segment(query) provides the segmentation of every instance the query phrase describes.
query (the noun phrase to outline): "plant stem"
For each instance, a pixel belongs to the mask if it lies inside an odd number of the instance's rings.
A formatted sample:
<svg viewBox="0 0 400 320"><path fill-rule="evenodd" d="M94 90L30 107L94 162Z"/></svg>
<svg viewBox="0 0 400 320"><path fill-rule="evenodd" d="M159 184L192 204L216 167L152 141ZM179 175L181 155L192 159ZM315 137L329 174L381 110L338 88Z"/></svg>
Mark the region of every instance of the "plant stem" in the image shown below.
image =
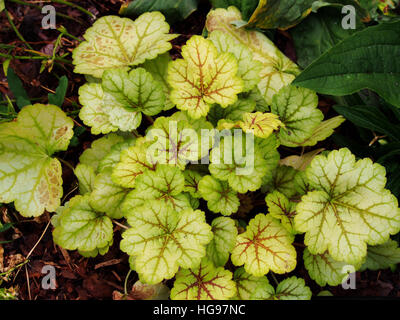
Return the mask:
<svg viewBox="0 0 400 320"><path fill-rule="evenodd" d="M130 275L132 271L132 270L131 268L128 272L124 282L124 293L126 297L128 295L127 286L128 280Z"/></svg>
<svg viewBox="0 0 400 320"><path fill-rule="evenodd" d="M270 274L274 281L277 286L279 285L279 283L276 278L274 274L271 272Z"/></svg>
<svg viewBox="0 0 400 320"><path fill-rule="evenodd" d="M4 9L4 11L9 22L12 28L16 34L19 39L30 49L33 50L33 49L30 45L24 38L20 32L18 30L12 20L7 10L8 9Z"/></svg>
<svg viewBox="0 0 400 320"><path fill-rule="evenodd" d="M95 18L95 16L90 12L82 7L78 5L67 1L61 0L52 0L48 2L50 2L62 4L72 7L73 7L82 12L86 14L92 18Z"/></svg>
<svg viewBox="0 0 400 320"><path fill-rule="evenodd" d="M74 171L74 167L68 162L64 160L61 158L57 158L58 160L68 167L73 171Z"/></svg>

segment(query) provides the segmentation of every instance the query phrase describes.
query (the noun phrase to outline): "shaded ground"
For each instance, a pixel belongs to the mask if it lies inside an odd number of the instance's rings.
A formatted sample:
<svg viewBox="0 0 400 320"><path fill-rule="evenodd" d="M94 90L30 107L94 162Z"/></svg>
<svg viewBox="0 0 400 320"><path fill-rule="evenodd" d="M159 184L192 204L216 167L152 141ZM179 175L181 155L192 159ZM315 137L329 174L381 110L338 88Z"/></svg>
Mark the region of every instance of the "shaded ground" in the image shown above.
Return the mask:
<svg viewBox="0 0 400 320"><path fill-rule="evenodd" d="M4 254L0 248L0 263L4 257L4 265L18 265L29 255L29 262L21 267L18 273L14 272L5 287L17 287L20 299L111 299L114 291L123 292L125 278L129 269L127 256L119 250L119 240L117 235L111 250L105 255L92 259L85 259L75 252L68 252L53 244L51 233L52 226L48 226L50 215L46 214L38 219L25 219L16 214L11 206L1 208L0 214L4 222L12 221L16 223L13 229L0 234L0 241L12 241L3 245ZM69 63L60 61L52 67L52 72L48 71L51 62L41 74L42 60L13 59L10 65L22 81L32 101L47 103L47 94L55 89L61 76L66 75L69 80L68 90L63 108L70 116L75 117L76 127L83 127L76 115L79 110L77 90L84 82L84 77L73 73L73 66ZM37 8L8 2L7 7L10 17L22 36L35 51L51 55L59 32L55 30L41 30L42 15ZM379 272L365 272L357 274L357 290L346 290L339 287L329 289L336 296L385 296L400 297L400 275L389 270ZM209 9L208 4L202 4L199 10L193 14L185 21L172 26L172 32L183 34L174 41L173 57L179 56L180 48L192 34L201 34L206 14ZM57 13L68 15L70 19L57 16L57 26L63 25L72 36L80 38L94 20L84 13L72 7L55 4ZM15 56L29 56L26 44L16 34L3 11L0 15L0 43L10 45L9 49L0 48L0 53ZM116 0L100 1L90 0L78 3L97 17L113 14L117 14L122 1ZM63 158L73 166L77 164L79 154L95 139L89 132L83 130L73 147L63 154ZM44 265L53 265L57 273L56 290L42 290L41 283L43 275L41 271ZM289 35L283 31L273 35L276 43L291 59L296 60L295 51ZM65 201L75 194L76 183L72 170L64 165L63 172ZM56 51L58 56L71 52L78 42L71 37L66 36L61 39L61 45ZM292 274L305 278L315 294L322 290L310 279L301 262ZM242 198L242 211L249 216L258 211L263 210L261 206L253 208L254 198ZM11 96L5 76L0 70L0 92ZM320 106L324 113L332 113L330 101L321 100ZM130 287L137 279L132 275L128 283ZM326 143L322 146L329 149L335 146ZM71 60L70 54L64 59ZM6 59L1 57L1 63ZM280 150L285 155L285 149ZM303 261L299 255L298 261ZM301 246L298 251L301 255Z"/></svg>

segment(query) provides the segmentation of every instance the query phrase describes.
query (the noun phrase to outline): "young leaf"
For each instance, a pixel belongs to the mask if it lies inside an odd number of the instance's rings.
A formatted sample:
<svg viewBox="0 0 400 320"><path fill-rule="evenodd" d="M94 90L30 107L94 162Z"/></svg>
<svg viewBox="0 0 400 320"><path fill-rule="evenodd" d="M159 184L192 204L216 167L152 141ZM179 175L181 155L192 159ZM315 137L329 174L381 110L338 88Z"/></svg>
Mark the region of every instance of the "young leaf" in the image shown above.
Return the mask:
<svg viewBox="0 0 400 320"><path fill-rule="evenodd" d="M81 195L92 192L94 184L94 181L96 177L95 171L93 167L86 164L79 163L76 167L74 171L74 173L78 180L79 184L79 191Z"/></svg>
<svg viewBox="0 0 400 320"><path fill-rule="evenodd" d="M308 88L316 91L320 93L339 96L352 94L362 89L368 88L376 92L388 102L400 108L400 61L397 59L393 60L392 57L400 52L400 38L397 31L400 27L400 22L379 24L379 25L367 28L347 38L335 46L305 69L296 79L294 83L295 85Z"/></svg>
<svg viewBox="0 0 400 320"><path fill-rule="evenodd" d="M336 116L334 117L329 119L321 122L313 131L311 135L311 136L299 143L299 145L304 146L312 146L316 145L319 141L322 141L329 137L333 134L335 129L341 125L345 120L345 118L341 116Z"/></svg>
<svg viewBox="0 0 400 320"><path fill-rule="evenodd" d="M68 250L78 250L89 253L92 251L102 250L112 244L113 234L113 226L110 218L103 214L97 213L90 205L89 200L90 198L88 194L84 196L76 196L69 201L68 207L63 210L57 220L57 223L53 232L53 238L55 243Z"/></svg>
<svg viewBox="0 0 400 320"><path fill-rule="evenodd" d="M365 261L363 265L361 266L360 271L363 271L367 269L376 271L374 270L386 269L392 266L392 265L400 263L400 249L397 242L393 240L389 239L388 241L380 245L374 246L369 246L367 250L367 256Z"/></svg>
<svg viewBox="0 0 400 320"><path fill-rule="evenodd" d="M268 207L268 212L272 217L280 220L282 225L292 234L297 234L296 230L294 226L294 217L296 214L296 203L292 202L284 195L278 191L274 191L268 194L265 199L266 203Z"/></svg>
<svg viewBox="0 0 400 320"><path fill-rule="evenodd" d="M86 149L82 154L79 159L81 163L93 167L94 171L97 172L100 163L105 156L110 152L112 147L116 144L124 141L123 137L114 133L112 133L93 141L93 142L90 148Z"/></svg>
<svg viewBox="0 0 400 320"><path fill-rule="evenodd" d="M196 119L207 115L211 105L218 102L223 108L237 101L237 94L243 91L243 81L237 76L238 66L236 58L231 53L218 53L217 49L211 41L207 40L200 36L192 36L182 48L182 55L184 59L179 59L174 61L169 64L168 73L168 83L173 89L170 97L171 101L175 103L180 110L186 110L190 116Z"/></svg>
<svg viewBox="0 0 400 320"><path fill-rule="evenodd" d="M26 106L31 104L31 103L27 94L23 86L22 82L16 74L12 68L8 68L7 77L7 82L11 91L13 94L16 100L17 106L21 109Z"/></svg>
<svg viewBox="0 0 400 320"><path fill-rule="evenodd" d="M340 284L344 281L347 274L345 267L349 265L348 263L344 262L335 261L327 252L320 254L315 255L311 254L307 248L303 251L303 258L304 264L311 278L319 285L323 287L324 285L336 286Z"/></svg>
<svg viewBox="0 0 400 320"><path fill-rule="evenodd" d="M98 171L100 173L108 169L109 168L114 168L116 164L118 164L119 163L122 151L129 148L130 147L134 146L136 142L136 138L132 137L130 137L125 140L112 146L109 153L99 162Z"/></svg>
<svg viewBox="0 0 400 320"><path fill-rule="evenodd" d="M137 177L135 189L129 193L123 205L123 211L126 215L134 211L139 207L147 204L148 200L159 200L166 205L170 205L175 211L180 211L191 207L188 197L182 193L184 186L184 176L181 170L175 167L166 165L157 165L156 171L147 170L142 174Z"/></svg>
<svg viewBox="0 0 400 320"><path fill-rule="evenodd" d="M172 207L167 205L163 202L155 200L149 202L139 210L133 212L127 216L128 223L133 227L122 234L123 238L121 242L121 250L134 257L134 268L138 273L141 281L150 284L154 284L158 283L164 279L169 279L173 277L180 267L185 268L194 268L199 266L201 259L206 255L206 246L211 240L213 236L211 231L211 227L205 222L205 216L203 212L199 210L194 211L190 209L178 212L174 211Z"/></svg>
<svg viewBox="0 0 400 320"><path fill-rule="evenodd" d="M286 57L266 36L259 32L255 31L248 31L243 28L238 29L231 23L242 20L240 12L234 7L230 7L227 9L218 9L210 11L207 17L206 23L206 27L209 32L219 30L234 37L236 42L244 45L252 51L254 60L260 61L263 66L260 75L260 81L258 87L267 104L270 105L272 101L272 97L283 87L291 83L300 71L296 64Z"/></svg>
<svg viewBox="0 0 400 320"><path fill-rule="evenodd" d="M256 102L250 99L239 99L238 101L231 105L226 108L222 108L217 105L212 106L209 113L207 117L210 122L215 126L217 126L219 120L224 119L234 121L238 121L242 120L245 113L250 113L254 111L256 106Z"/></svg>
<svg viewBox="0 0 400 320"><path fill-rule="evenodd" d="M221 31L219 30L210 33L209 38L217 48L219 52L229 52L233 54L236 58L238 63L238 76L242 79L244 84L243 89L244 92L250 91L252 89L257 85L260 80L260 74L262 66L261 62L253 59L253 53L245 45L236 42L232 36Z"/></svg>
<svg viewBox="0 0 400 320"><path fill-rule="evenodd" d="M52 104L61 107L64 101L67 90L68 84L68 79L65 75L60 78L59 83L54 94L50 93L48 94L48 98L49 104Z"/></svg>
<svg viewBox="0 0 400 320"><path fill-rule="evenodd" d="M107 70L103 73L102 82L102 87L104 92L103 99L103 110L108 116L108 118L112 125L116 126L123 131L130 131L135 129L140 125L141 119L141 112L147 115L154 115L163 110L165 98L161 84L153 79L150 73L142 68L136 68L128 73L122 69L117 69Z"/></svg>
<svg viewBox="0 0 400 320"><path fill-rule="evenodd" d="M283 29L287 29L292 27L308 16L311 11L311 7L314 0L286 0L282 1L276 0L261 0L256 9L250 18L247 26L251 28L270 29L274 29L278 28Z"/></svg>
<svg viewBox="0 0 400 320"><path fill-rule="evenodd" d="M255 291L258 287L262 287L264 290L274 292L274 288L270 285L268 280L266 276L256 277L246 272L243 267L242 267L235 270L234 275L234 281L236 282L237 290L237 294L235 298L242 300L250 300L251 296L253 295ZM261 291L261 288L257 289Z"/></svg>
<svg viewBox="0 0 400 320"><path fill-rule="evenodd" d="M105 113L103 109L104 102L103 100L104 94L103 89L100 83L87 83L79 88L79 102L83 105L79 113L79 117L83 122L87 126L91 127L92 134L105 134L111 132L117 131L118 127L112 124L109 118L108 114Z"/></svg>
<svg viewBox="0 0 400 320"><path fill-rule="evenodd" d="M298 278L294 276L286 279L279 283L275 291L271 287L263 286L258 286L255 291L251 298L257 300L310 300L312 295L310 288L305 285L304 279Z"/></svg>
<svg viewBox="0 0 400 320"><path fill-rule="evenodd" d="M218 146L212 149L210 156L210 162L209 169L212 175L218 179L224 181L228 181L230 187L234 190L240 193L245 193L248 191L254 191L261 187L263 177L267 174L268 170L267 162L263 157L263 153L257 144L252 144L252 134L239 136L239 140L231 137L226 137L222 138Z"/></svg>
<svg viewBox="0 0 400 320"><path fill-rule="evenodd" d="M75 66L74 72L78 73L87 74L95 77L100 78L105 70L122 67L126 70L131 66L137 65L142 63L147 59L153 59L160 54L169 51L172 47L169 41L177 36L169 33L169 26L165 21L164 16L159 12L149 12L143 14L134 21L127 18L122 18L115 16L107 16L99 18L84 34L85 41L80 44L73 52L73 63Z"/></svg>
<svg viewBox="0 0 400 320"><path fill-rule="evenodd" d="M253 113L245 113L243 116L243 121L240 122L240 126L244 132L249 133L253 133L257 137L264 138L268 138L274 130L277 130L282 124L277 115L270 113L266 113L257 112Z"/></svg>
<svg viewBox="0 0 400 320"><path fill-rule="evenodd" d="M163 89L165 100L163 110L167 110L171 109L175 106L170 99L170 93L172 89L167 81L168 64L172 60L169 54L165 53L152 60L148 60L141 66L152 75L153 78L160 83Z"/></svg>
<svg viewBox="0 0 400 320"><path fill-rule="evenodd" d="M16 121L0 124L0 202L7 203L14 202L16 209L25 217L39 216L46 210L50 212L54 211L58 208L63 191L62 188L61 165L58 160L52 157L55 152L66 150L73 135L73 122L58 106L36 104L22 108Z"/></svg>
<svg viewBox="0 0 400 320"><path fill-rule="evenodd" d="M201 179L198 185L199 191L201 195L207 202L208 209L216 213L220 213L224 215L229 215L236 212L239 208L240 202L236 192L229 187L228 182L219 180L209 175L207 175Z"/></svg>
<svg viewBox="0 0 400 320"><path fill-rule="evenodd" d="M174 115L170 117L158 117L151 128L146 135L146 140L151 144L149 151L152 155L159 163L173 165L177 166L183 170L188 162L198 160L202 155L199 149L199 134L187 120L177 118L174 113ZM206 149L208 155L209 146Z"/></svg>
<svg viewBox="0 0 400 320"><path fill-rule="evenodd" d="M229 258L229 254L232 250L235 245L238 232L235 223L235 221L227 217L218 217L213 220L211 224L213 234L214 234L213 238L207 247L207 256L212 263L217 267L221 267L225 265Z"/></svg>
<svg viewBox="0 0 400 320"><path fill-rule="evenodd" d="M232 274L231 272L220 267L216 268L212 262L205 258L202 260L200 265L196 267L188 269L182 269L177 273L175 282L171 292L171 300L226 300L234 296L236 292L236 287L234 281L232 281Z"/></svg>
<svg viewBox="0 0 400 320"><path fill-rule="evenodd" d="M263 276L270 271L281 274L292 271L296 265L296 252L292 244L293 238L287 230L281 226L279 222L268 215L259 214L249 222L246 232L238 235L235 247L232 252L231 260L234 265L239 266L244 265L245 271L257 277Z"/></svg>
<svg viewBox="0 0 400 320"><path fill-rule="evenodd" d="M122 187L116 184L112 181L111 176L112 169L109 168L96 176L93 186L93 191L90 195L90 204L93 209L99 212L105 213L112 218L119 219L123 217L121 206L130 190Z"/></svg>
<svg viewBox="0 0 400 320"><path fill-rule="evenodd" d="M394 234L400 231L400 211L397 200L385 187L386 180L384 168L378 164L373 164L371 160L367 158L355 162L355 156L346 148L330 152L327 157L322 155L316 156L306 171L308 180L313 190L302 197L301 201L297 206L297 214L294 219L296 229L302 232L306 232L305 243L312 254L321 254L328 250L333 259L339 261L344 261L351 264L356 264L363 260L367 252L367 244L376 245L386 242L390 234Z"/></svg>
<svg viewBox="0 0 400 320"><path fill-rule="evenodd" d="M279 118L283 123L283 125L279 132L279 138L282 145L293 147L301 146L299 145L312 135L315 128L320 124L323 119L323 113L317 108L318 102L318 98L315 92L307 89L294 87L290 85L280 90L273 98L271 108L271 112L279 116Z"/></svg>
<svg viewBox="0 0 400 320"><path fill-rule="evenodd" d="M135 185L135 181L138 175L140 175L147 170L155 170L156 164L155 162L150 162L146 155L147 155L147 148L148 144L143 137L136 140L135 146L130 147L122 151L119 163L113 168L112 178L114 182L126 188L133 188Z"/></svg>

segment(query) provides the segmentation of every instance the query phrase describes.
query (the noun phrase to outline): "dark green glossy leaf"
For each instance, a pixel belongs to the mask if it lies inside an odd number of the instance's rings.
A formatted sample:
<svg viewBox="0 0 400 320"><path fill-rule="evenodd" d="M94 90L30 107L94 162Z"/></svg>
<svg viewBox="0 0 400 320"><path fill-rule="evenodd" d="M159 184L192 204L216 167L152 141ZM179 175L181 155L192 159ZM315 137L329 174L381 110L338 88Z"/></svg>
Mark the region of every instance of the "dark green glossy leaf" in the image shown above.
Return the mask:
<svg viewBox="0 0 400 320"><path fill-rule="evenodd" d="M146 12L159 11L164 14L168 22L171 23L178 21L184 20L192 13L197 10L198 0L133 0L128 4L122 6L120 10L120 14L125 16L136 17Z"/></svg>
<svg viewBox="0 0 400 320"><path fill-rule="evenodd" d="M302 22L291 30L298 60L296 61L302 68L306 67L339 42L353 34L363 26L361 22L358 23L356 30L350 29L343 29L340 22L343 17L340 11L335 8L321 8L316 15L313 13Z"/></svg>
<svg viewBox="0 0 400 320"><path fill-rule="evenodd" d="M349 37L338 44L323 55L304 70L295 80L293 84L311 89L323 94L334 95L348 95L363 89L367 88L376 92L387 101L395 106L400 107L400 59L397 58L400 56L400 22L388 23L368 28Z"/></svg>

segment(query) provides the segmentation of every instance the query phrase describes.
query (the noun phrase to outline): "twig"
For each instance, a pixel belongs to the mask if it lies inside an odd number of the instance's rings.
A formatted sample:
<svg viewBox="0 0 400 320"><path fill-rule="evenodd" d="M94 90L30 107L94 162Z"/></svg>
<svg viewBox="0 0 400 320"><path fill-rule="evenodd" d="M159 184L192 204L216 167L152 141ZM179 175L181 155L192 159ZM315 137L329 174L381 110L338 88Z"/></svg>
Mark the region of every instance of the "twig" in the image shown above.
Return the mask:
<svg viewBox="0 0 400 320"><path fill-rule="evenodd" d="M26 274L27 284L28 294L29 300L32 300L30 288L30 284L29 275L27 267L27 265L25 265L25 270Z"/></svg>
<svg viewBox="0 0 400 320"><path fill-rule="evenodd" d="M122 224L115 220L112 220L115 224L124 229L127 230L130 228Z"/></svg>

